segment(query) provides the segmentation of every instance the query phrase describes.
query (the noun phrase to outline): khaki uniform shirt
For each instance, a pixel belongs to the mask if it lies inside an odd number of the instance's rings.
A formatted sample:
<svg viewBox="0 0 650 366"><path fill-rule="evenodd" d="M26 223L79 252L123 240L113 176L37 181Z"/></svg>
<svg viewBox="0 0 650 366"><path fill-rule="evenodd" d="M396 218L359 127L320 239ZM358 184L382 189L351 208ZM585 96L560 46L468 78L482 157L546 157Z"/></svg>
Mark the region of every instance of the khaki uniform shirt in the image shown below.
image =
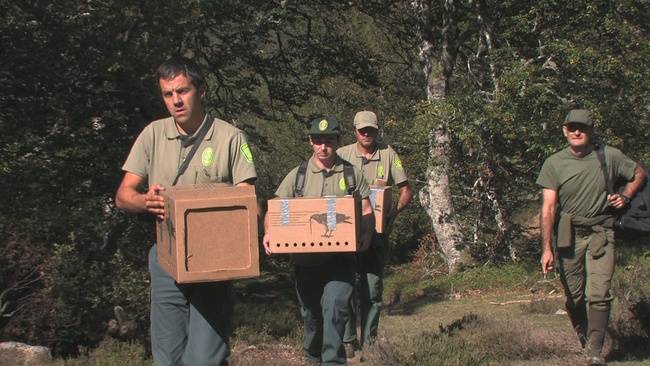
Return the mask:
<svg viewBox="0 0 650 366"><path fill-rule="evenodd" d="M348 163L337 156L334 161L334 165L329 172L316 166L312 158L310 158L305 175L305 180L303 188L303 197L313 197L334 196L341 197L346 195L348 189L344 175L344 165ZM296 264L304 266L314 266L325 263L337 254L317 253L319 254L298 254L292 256ZM295 190L295 183L298 167L296 167L286 176L274 194L280 198L289 198L296 197ZM370 191L368 183L359 169L354 168L356 187L355 192L358 192L361 198L365 198L369 197Z"/></svg>
<svg viewBox="0 0 650 366"><path fill-rule="evenodd" d="M215 118L212 125L203 139L183 175L178 179L177 186L207 183L226 183L237 184L252 178L256 178L256 173L250 148L242 131L224 121ZM189 137L180 134L173 118L169 117L150 123L140 134L136 140L122 169L147 179L149 185L158 184L165 186L171 186L181 164L193 145L196 134L201 128L193 135ZM206 115L205 124L210 117Z"/></svg>
<svg viewBox="0 0 650 366"><path fill-rule="evenodd" d="M575 216L590 218L606 213L607 203L606 184L597 155L595 150L581 158L574 155L566 148L550 156L544 163L537 179L536 183L543 188L551 189L558 193L558 201L562 212ZM606 163L609 175L615 182L621 179L628 181L633 180L636 163L623 154L620 150L607 146L605 150Z"/></svg>
<svg viewBox="0 0 650 366"><path fill-rule="evenodd" d="M397 185L407 181L407 177L399 157L395 151L389 146L383 143L377 143L375 151L370 159L364 159L363 155L357 150L357 142L337 149L337 154L343 159L349 162L356 167L361 169L369 184L376 184L377 179L386 180L388 185Z"/></svg>

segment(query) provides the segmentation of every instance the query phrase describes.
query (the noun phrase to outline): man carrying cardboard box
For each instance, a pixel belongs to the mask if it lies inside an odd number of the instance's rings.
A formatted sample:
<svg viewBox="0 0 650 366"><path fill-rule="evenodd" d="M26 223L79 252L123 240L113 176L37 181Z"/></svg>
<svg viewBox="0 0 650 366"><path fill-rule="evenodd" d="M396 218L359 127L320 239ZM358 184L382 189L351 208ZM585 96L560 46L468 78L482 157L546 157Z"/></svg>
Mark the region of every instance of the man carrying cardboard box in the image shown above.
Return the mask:
<svg viewBox="0 0 650 366"><path fill-rule="evenodd" d="M413 195L400 159L396 152L390 146L377 141L379 128L376 113L369 111L360 111L355 115L354 122L356 142L338 149L337 154L342 158L361 170L368 181L371 185L396 185L399 189L399 198L396 206L389 211L387 223L390 225L398 213L408 205ZM355 350L369 344L376 338L382 301L384 267L387 233L375 233L372 245L368 251L357 254L357 259L359 306L361 322L361 331L360 344L357 340L356 319L353 309L347 325L344 339L346 351L349 358L354 356Z"/></svg>
<svg viewBox="0 0 650 366"><path fill-rule="evenodd" d="M152 214L159 220L164 218L164 201L160 194L168 186L223 182L238 185L252 185L257 177L250 148L242 131L224 121L211 117L206 113L203 103L206 86L205 80L198 65L186 58L177 57L165 61L157 70L162 98L171 117L151 122L138 136L123 167L125 173L116 195L116 206L128 212ZM149 269L151 277L151 337L153 358L156 365L226 365L229 352L228 340L232 300L230 293L230 284L226 282L180 285L161 268L157 260L156 248L152 247L149 253Z"/></svg>
<svg viewBox="0 0 650 366"><path fill-rule="evenodd" d="M296 289L304 325L304 348L309 364L332 365L346 365L346 357L343 345L343 338L346 322L349 316L349 301L353 290L355 261L354 254L338 253L315 253L311 254L294 254ZM345 173L347 163L336 154L336 148L340 140L340 127L334 116L313 119L310 124L309 139L313 152L306 169L302 186L302 195L296 191L296 179L299 167L292 170L284 179L274 194L279 198L336 196L341 197L351 193L359 194L362 198L361 205L362 216L361 223L361 250L366 250L370 246L374 223L374 218L369 198L369 186L359 169L353 168L355 184L354 192L348 192L349 188ZM271 241L267 214L265 221L266 233L264 239L266 254L272 254Z"/></svg>

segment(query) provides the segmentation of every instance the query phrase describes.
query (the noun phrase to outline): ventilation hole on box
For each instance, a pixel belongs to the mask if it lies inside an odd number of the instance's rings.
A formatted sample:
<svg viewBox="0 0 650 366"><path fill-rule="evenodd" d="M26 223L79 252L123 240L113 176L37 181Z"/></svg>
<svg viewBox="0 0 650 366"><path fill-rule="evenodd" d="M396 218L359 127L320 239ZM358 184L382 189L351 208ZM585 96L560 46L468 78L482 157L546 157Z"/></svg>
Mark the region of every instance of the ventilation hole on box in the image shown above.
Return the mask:
<svg viewBox="0 0 650 366"><path fill-rule="evenodd" d="M330 242L328 242L328 246L331 246L332 243Z"/></svg>
<svg viewBox="0 0 650 366"><path fill-rule="evenodd" d="M310 245L311 246L313 247L315 244L314 242L311 242Z"/></svg>
<svg viewBox="0 0 650 366"><path fill-rule="evenodd" d="M285 243L285 247L289 247L289 243Z"/></svg>
<svg viewBox="0 0 650 366"><path fill-rule="evenodd" d="M346 241L344 244L346 246L350 244Z"/></svg>
<svg viewBox="0 0 650 366"><path fill-rule="evenodd" d="M294 242L293 245L295 247L299 246L297 245L299 244Z"/></svg>
<svg viewBox="0 0 650 366"><path fill-rule="evenodd" d="M305 247L306 245L306 244L304 241L302 244L302 247Z"/></svg>
<svg viewBox="0 0 650 366"><path fill-rule="evenodd" d="M321 242L320 241L319 246L323 246L323 242Z"/></svg>
<svg viewBox="0 0 650 366"><path fill-rule="evenodd" d="M336 242L336 245L339 246L340 244L340 242Z"/></svg>

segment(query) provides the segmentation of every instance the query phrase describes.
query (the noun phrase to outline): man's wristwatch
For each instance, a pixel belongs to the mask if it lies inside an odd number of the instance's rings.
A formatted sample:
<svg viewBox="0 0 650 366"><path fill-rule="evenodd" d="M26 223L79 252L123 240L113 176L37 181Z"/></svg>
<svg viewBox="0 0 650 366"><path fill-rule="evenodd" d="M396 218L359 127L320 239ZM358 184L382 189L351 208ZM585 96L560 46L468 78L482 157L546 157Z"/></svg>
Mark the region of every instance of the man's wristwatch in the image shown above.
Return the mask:
<svg viewBox="0 0 650 366"><path fill-rule="evenodd" d="M623 199L624 203L625 206L629 206L630 202L630 198L622 194L618 195Z"/></svg>

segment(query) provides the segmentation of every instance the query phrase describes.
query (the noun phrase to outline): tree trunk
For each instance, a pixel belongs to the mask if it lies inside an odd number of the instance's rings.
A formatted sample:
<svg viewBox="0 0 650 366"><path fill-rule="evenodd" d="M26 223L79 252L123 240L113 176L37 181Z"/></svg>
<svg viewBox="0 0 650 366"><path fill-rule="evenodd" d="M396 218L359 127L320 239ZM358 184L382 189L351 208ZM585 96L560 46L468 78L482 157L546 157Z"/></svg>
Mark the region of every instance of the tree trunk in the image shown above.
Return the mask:
<svg viewBox="0 0 650 366"><path fill-rule="evenodd" d="M426 176L427 184L419 194L420 202L432 220L433 229L437 239L446 257L449 271L454 272L461 268L471 260L464 243L454 211L449 184L449 176L448 171L450 164L448 157L450 140L446 125L441 121L435 123L430 132L429 141L429 161ZM421 41L419 49L419 54L426 82L427 99L432 102L446 97L448 90L448 83L455 66L458 45L456 37L457 31L453 16L454 12L454 0L446 0L442 14L442 27L438 29L434 23L435 19L427 1L413 1L412 3L419 17ZM440 42L436 48L436 41Z"/></svg>

